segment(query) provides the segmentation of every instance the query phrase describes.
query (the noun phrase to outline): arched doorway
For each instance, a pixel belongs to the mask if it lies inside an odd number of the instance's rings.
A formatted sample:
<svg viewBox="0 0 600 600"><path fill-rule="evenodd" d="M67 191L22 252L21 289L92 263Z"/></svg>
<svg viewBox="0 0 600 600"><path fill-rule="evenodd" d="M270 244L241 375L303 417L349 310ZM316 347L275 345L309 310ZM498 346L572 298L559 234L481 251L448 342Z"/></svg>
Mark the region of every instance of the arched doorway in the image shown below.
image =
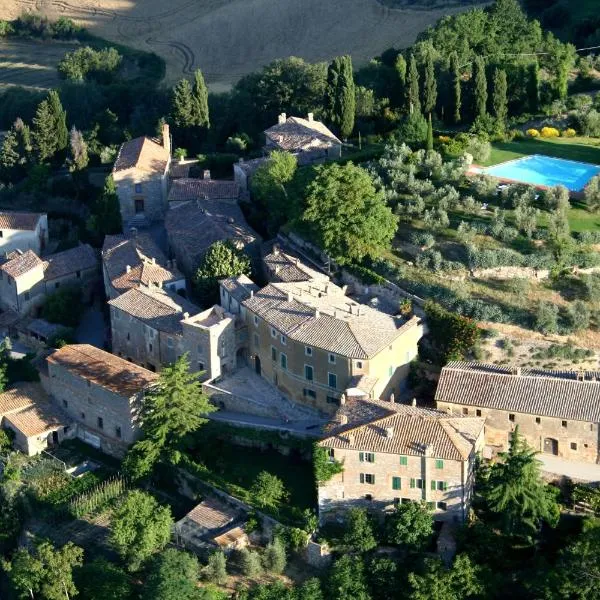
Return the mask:
<svg viewBox="0 0 600 600"><path fill-rule="evenodd" d="M260 358L257 354L255 357L255 370L258 375L261 375L261 363Z"/></svg>
<svg viewBox="0 0 600 600"><path fill-rule="evenodd" d="M544 453L546 453L554 455L558 455L558 440L557 440L553 438L545 438L544 441Z"/></svg>

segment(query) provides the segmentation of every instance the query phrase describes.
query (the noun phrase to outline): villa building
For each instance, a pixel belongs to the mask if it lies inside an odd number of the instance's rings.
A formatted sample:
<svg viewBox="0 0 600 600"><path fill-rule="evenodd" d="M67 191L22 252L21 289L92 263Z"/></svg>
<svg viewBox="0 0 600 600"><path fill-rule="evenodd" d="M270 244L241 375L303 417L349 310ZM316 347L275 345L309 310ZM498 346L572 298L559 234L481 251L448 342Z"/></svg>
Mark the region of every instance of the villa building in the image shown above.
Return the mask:
<svg viewBox="0 0 600 600"><path fill-rule="evenodd" d="M340 517L351 507L362 507L374 512L390 510L397 504L407 502L425 502L436 520L464 521L468 511L473 492L475 459L484 442L484 419L473 417L449 416L442 412L389 402L349 399L338 410L329 427L328 436L319 442L320 446L326 448L331 458L343 464L343 471L328 481L320 484L318 490L319 517L322 522Z"/></svg>
<svg viewBox="0 0 600 600"><path fill-rule="evenodd" d="M30 249L39 256L44 250L48 243L48 220L46 214L36 213L5 211L0 212L0 253L5 255L13 251L18 250L25 252Z"/></svg>

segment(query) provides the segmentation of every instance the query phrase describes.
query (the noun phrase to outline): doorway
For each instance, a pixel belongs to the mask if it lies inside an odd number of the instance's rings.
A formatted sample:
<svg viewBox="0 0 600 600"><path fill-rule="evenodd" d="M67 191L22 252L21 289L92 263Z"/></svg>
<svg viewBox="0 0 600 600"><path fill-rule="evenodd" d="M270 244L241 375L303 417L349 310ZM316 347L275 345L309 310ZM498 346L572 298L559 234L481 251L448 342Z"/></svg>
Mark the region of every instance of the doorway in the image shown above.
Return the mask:
<svg viewBox="0 0 600 600"><path fill-rule="evenodd" d="M544 438L544 453L551 454L557 456L558 454L558 440L551 438Z"/></svg>
<svg viewBox="0 0 600 600"><path fill-rule="evenodd" d="M135 212L136 214L143 213L144 211L144 200L140 198L136 198L138 199L135 199Z"/></svg>
<svg viewBox="0 0 600 600"><path fill-rule="evenodd" d="M53 431L52 434L52 445L58 445L59 443L59 438L58 433L57 431Z"/></svg>
<svg viewBox="0 0 600 600"><path fill-rule="evenodd" d="M258 375L261 375L261 363L259 355L255 356L255 370Z"/></svg>

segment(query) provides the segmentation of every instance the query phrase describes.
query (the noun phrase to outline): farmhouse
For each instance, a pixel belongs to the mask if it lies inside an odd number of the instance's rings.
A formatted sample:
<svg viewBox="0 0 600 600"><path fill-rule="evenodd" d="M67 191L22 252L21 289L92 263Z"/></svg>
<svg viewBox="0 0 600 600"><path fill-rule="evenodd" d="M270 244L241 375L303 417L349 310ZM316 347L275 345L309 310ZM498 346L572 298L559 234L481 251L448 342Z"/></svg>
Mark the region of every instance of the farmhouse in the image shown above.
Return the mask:
<svg viewBox="0 0 600 600"><path fill-rule="evenodd" d="M264 132L266 140L265 152L269 153L275 150L280 150L288 152L296 156L299 164L306 164L341 157L342 142L321 122L314 119L313 114L309 113L306 119L299 117L287 117L284 112L278 116L278 123Z"/></svg>
<svg viewBox="0 0 600 600"><path fill-rule="evenodd" d="M482 363L450 362L442 371L435 397L438 410L454 415L481 417L485 419L485 442L490 450L503 451L508 449L510 433L517 427L527 442L534 450L574 461L597 463L599 459L600 398L600 373L591 373L518 368L510 369Z"/></svg>
<svg viewBox="0 0 600 600"><path fill-rule="evenodd" d="M113 178L115 182L119 199L122 221L125 228L144 226L153 221L162 220L167 209L168 173L171 160L171 143L169 127L166 123L162 131L162 142L146 137L140 137L123 143L120 149L112 171Z"/></svg>
<svg viewBox="0 0 600 600"><path fill-rule="evenodd" d="M71 417L77 426L77 437L109 454L123 456L127 446L135 441L139 434L139 413L144 393L157 379L157 375L109 353L87 344L67 345L47 357L48 375L45 385L57 406Z"/></svg>
<svg viewBox="0 0 600 600"><path fill-rule="evenodd" d="M40 213L12 212L2 211L0 214L0 254L7 254L16 250L20 250L24 252L28 250L33 250L38 256L42 253L48 242L48 224L47 215Z"/></svg>
<svg viewBox="0 0 600 600"><path fill-rule="evenodd" d="M332 460L343 463L343 472L320 484L318 491L319 515L321 522L336 518L350 507L362 507L375 511L382 511L404 502L425 502L435 518L441 520L464 521L473 492L475 457L484 444L484 420L476 417L452 417L442 412L389 402L349 399L338 410L329 428L328 436L318 444L327 449Z"/></svg>

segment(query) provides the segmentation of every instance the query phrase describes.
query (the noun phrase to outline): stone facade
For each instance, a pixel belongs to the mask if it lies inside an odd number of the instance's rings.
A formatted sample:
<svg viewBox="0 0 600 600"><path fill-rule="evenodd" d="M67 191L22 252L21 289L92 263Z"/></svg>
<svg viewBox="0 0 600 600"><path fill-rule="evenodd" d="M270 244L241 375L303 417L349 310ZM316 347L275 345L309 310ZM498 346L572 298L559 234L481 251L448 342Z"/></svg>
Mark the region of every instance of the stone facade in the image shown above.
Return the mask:
<svg viewBox="0 0 600 600"><path fill-rule="evenodd" d="M46 214L9 213L0 213L0 254L6 254L16 250L26 251L30 249L39 255L43 252L48 243L48 222ZM24 215L31 218L25 219L32 222L25 229L25 225L18 225Z"/></svg>
<svg viewBox="0 0 600 600"><path fill-rule="evenodd" d="M40 307L43 303L45 298L46 288L44 281L44 267L43 262L40 262L27 271L16 277L0 270L0 301L2 308L13 310L21 314L30 314Z"/></svg>

